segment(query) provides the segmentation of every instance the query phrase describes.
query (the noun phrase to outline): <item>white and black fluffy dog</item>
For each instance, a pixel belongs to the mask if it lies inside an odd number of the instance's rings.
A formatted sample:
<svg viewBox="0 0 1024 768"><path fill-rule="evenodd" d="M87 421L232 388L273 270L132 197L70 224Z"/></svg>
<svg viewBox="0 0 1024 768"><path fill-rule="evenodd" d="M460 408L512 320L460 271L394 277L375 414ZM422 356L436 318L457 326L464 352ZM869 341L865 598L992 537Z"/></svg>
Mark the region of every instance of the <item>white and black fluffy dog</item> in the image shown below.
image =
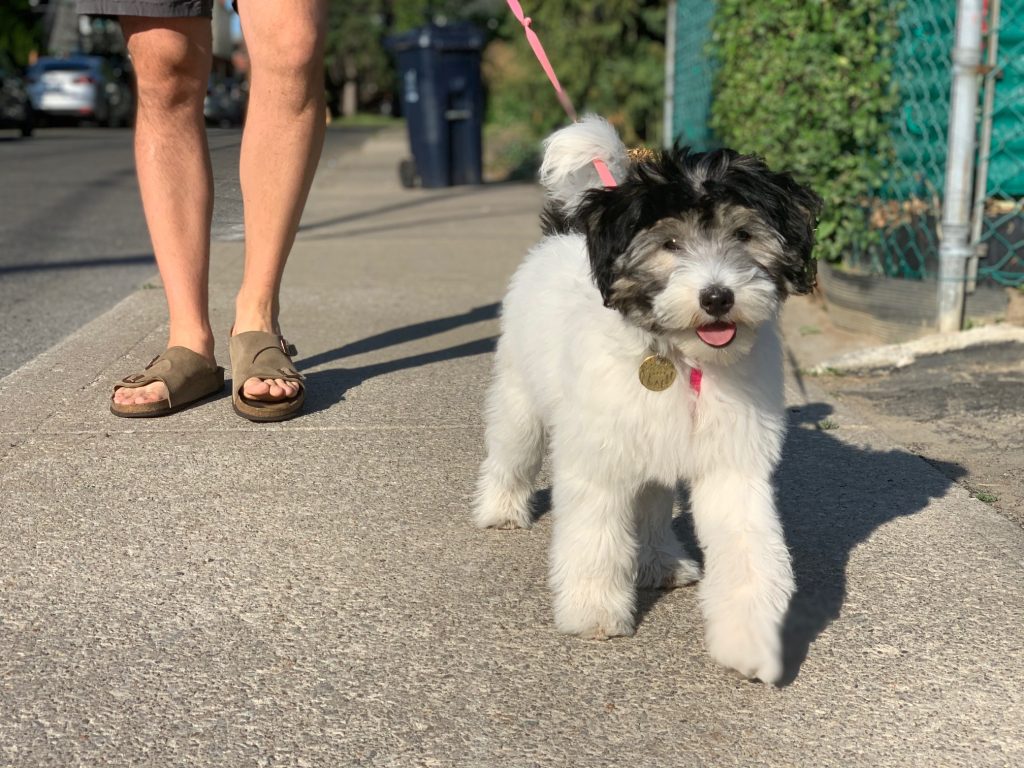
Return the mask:
<svg viewBox="0 0 1024 768"><path fill-rule="evenodd" d="M678 586L701 579L700 567L685 555L671 527L675 486L681 479L688 484L695 528L705 559L699 595L711 657L747 676L774 683L782 676L781 627L794 586L790 559L774 501L773 474L780 457L785 430L782 360L776 320L787 294L809 292L813 283L811 253L820 198L785 173L771 172L760 159L723 149L701 154L676 149L633 162L610 124L592 116L549 137L540 176L550 196L542 218L545 235L514 275L503 305L502 329L487 406L487 459L483 462L474 514L481 527L526 528L532 524L530 501L546 442L551 453L553 534L549 569L557 628L592 639L633 634L637 588ZM603 189L591 163L596 156L608 165L620 185Z"/></svg>

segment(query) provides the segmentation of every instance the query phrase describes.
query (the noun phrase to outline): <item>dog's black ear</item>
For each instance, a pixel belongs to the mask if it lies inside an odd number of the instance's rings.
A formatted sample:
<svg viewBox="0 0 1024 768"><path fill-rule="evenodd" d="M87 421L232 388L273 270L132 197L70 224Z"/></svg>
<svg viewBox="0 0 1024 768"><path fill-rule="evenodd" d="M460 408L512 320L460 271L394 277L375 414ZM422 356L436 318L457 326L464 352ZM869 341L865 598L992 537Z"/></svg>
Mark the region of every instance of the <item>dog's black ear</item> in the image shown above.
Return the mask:
<svg viewBox="0 0 1024 768"><path fill-rule="evenodd" d="M616 276L616 264L627 249L636 233L642 210L642 198L631 184L618 187L593 189L588 192L575 212L575 229L585 234L592 274L605 306L610 306L611 288Z"/></svg>
<svg viewBox="0 0 1024 768"><path fill-rule="evenodd" d="M823 201L812 189L799 183L789 173L772 173L771 183L777 189L781 204L774 211L777 229L784 239L784 258L781 271L788 291L798 294L808 294L814 289L816 277L816 262L813 256L816 228Z"/></svg>
<svg viewBox="0 0 1024 768"><path fill-rule="evenodd" d="M815 285L816 264L812 254L815 241L814 233L822 204L821 198L810 188L797 182L790 173L771 171L760 157L752 155L741 155L724 151L721 155L728 160L720 181L721 192L741 204L757 210L776 229L783 241L782 259L772 269L782 290L788 293L807 294Z"/></svg>

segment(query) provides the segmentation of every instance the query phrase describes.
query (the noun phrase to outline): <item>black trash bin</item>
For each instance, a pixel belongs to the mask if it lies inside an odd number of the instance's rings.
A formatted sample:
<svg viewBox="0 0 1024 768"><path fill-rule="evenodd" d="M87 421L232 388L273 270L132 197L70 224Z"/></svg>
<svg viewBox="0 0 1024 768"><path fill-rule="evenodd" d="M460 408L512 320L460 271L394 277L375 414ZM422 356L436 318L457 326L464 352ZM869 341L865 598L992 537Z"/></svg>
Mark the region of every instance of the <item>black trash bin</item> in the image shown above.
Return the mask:
<svg viewBox="0 0 1024 768"><path fill-rule="evenodd" d="M404 161L398 170L404 186L440 187L482 183L482 140L483 98L480 66L483 33L471 24L457 23L444 26L428 25L388 39L388 46L396 55L401 86L402 104L408 127L413 162Z"/></svg>

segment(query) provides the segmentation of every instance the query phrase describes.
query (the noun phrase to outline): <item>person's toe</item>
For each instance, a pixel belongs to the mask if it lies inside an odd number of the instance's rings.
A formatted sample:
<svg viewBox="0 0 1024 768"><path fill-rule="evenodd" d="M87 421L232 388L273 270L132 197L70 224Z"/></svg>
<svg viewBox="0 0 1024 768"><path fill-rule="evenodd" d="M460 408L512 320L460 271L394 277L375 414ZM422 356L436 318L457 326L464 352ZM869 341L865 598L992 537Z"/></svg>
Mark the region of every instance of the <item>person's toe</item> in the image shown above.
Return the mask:
<svg viewBox="0 0 1024 768"><path fill-rule="evenodd" d="M254 377L248 379L243 386L243 394L247 397L258 399L265 398L270 392L270 388L264 380Z"/></svg>
<svg viewBox="0 0 1024 768"><path fill-rule="evenodd" d="M299 388L297 383L282 379L269 379L249 378L243 388L244 396L254 399L269 401L290 399L296 396Z"/></svg>
<svg viewBox="0 0 1024 768"><path fill-rule="evenodd" d="M286 399L291 397L291 392L285 381L281 379L274 379L272 380L267 380L267 382L270 387L270 396L276 399Z"/></svg>
<svg viewBox="0 0 1024 768"><path fill-rule="evenodd" d="M155 382L144 388L144 402L149 403L154 403L166 400L168 396L168 392L166 386L161 382Z"/></svg>
<svg viewBox="0 0 1024 768"><path fill-rule="evenodd" d="M167 399L167 388L162 382L155 382L143 387L134 388L122 387L114 391L114 402L119 405L134 405L160 402Z"/></svg>
<svg viewBox="0 0 1024 768"><path fill-rule="evenodd" d="M166 399L166 388L160 384L154 384L144 388L142 395L142 402L149 403L155 403Z"/></svg>

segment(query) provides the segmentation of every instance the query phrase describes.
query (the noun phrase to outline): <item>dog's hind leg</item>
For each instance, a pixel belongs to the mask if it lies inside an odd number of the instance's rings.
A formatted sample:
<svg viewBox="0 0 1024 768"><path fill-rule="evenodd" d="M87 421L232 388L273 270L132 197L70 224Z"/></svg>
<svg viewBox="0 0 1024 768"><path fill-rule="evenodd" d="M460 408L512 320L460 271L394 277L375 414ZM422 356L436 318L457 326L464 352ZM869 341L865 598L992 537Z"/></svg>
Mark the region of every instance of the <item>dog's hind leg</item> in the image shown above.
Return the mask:
<svg viewBox="0 0 1024 768"><path fill-rule="evenodd" d="M578 457L572 459L573 468L559 467L557 451L554 457L553 498L553 522L549 582L554 595L555 622L560 631L594 639L633 634L636 597L635 577L637 545L630 492Z"/></svg>
<svg viewBox="0 0 1024 768"><path fill-rule="evenodd" d="M775 506L773 490L769 477L752 475L736 470L722 470L694 481L691 496L696 532L705 553L705 574L700 587L699 596L706 624L706 641L709 653L715 660L744 674L773 684L782 676L781 628L794 588L794 581L789 554Z"/></svg>
<svg viewBox="0 0 1024 768"><path fill-rule="evenodd" d="M477 526L506 529L529 528L533 522L530 501L543 456L544 436L543 426L516 374L510 370L501 370L501 365L489 392L486 413L486 434L487 456L481 466L473 515Z"/></svg>
<svg viewBox="0 0 1024 768"><path fill-rule="evenodd" d="M693 583L700 579L701 573L699 565L684 554L683 547L671 527L674 496L674 490L654 482L641 487L636 497L634 507L639 545L637 584L639 588L669 589Z"/></svg>

